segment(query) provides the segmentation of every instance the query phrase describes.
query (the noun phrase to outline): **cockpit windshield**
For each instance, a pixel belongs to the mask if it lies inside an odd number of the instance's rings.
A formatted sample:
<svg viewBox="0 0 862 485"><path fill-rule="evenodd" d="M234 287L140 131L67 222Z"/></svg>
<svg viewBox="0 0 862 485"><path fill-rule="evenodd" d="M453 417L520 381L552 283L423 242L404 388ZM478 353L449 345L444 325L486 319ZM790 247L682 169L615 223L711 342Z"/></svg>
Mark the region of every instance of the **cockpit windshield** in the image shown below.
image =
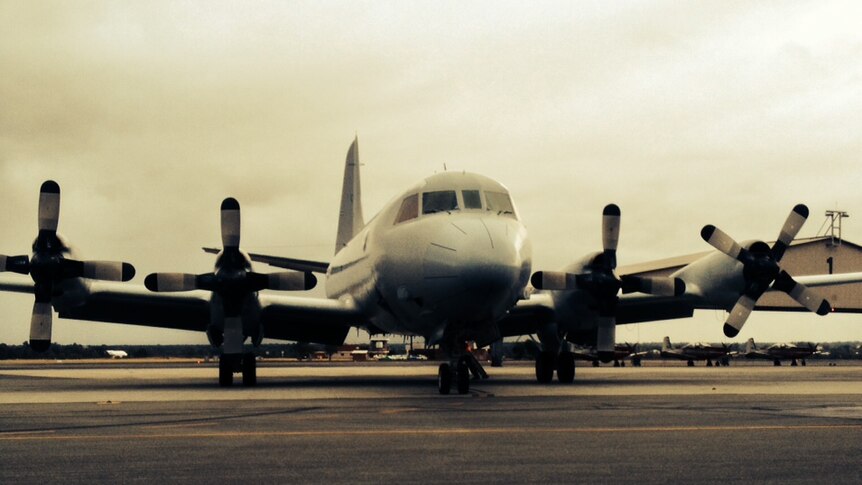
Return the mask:
<svg viewBox="0 0 862 485"><path fill-rule="evenodd" d="M458 203L455 191L436 191L432 192L426 192L422 194L422 214L430 214L438 212L458 210Z"/></svg>
<svg viewBox="0 0 862 485"><path fill-rule="evenodd" d="M487 191L485 195L487 206L487 210L503 215L508 215L515 218L514 211L514 207L508 194L500 192L493 192Z"/></svg>
<svg viewBox="0 0 862 485"><path fill-rule="evenodd" d="M409 195L403 199L395 218L394 224L398 224L415 219L422 215L428 215L443 212L450 212L462 210L483 210L507 217L516 218L513 204L508 193L485 191L474 189L468 189L459 191L451 190L432 191ZM421 212L419 205L421 195Z"/></svg>

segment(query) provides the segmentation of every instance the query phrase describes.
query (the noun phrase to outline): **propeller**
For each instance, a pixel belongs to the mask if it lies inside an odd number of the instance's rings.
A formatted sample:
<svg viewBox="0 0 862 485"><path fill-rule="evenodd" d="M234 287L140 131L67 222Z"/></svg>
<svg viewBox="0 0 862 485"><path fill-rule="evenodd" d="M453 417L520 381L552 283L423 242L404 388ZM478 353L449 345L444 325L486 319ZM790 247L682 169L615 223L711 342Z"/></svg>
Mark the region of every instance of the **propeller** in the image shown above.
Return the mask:
<svg viewBox="0 0 862 485"><path fill-rule="evenodd" d="M57 234L60 205L60 187L56 182L49 180L41 184L38 211L38 226L39 232L32 246L32 256L0 256L0 270L30 275L34 282L34 292L35 300L32 312L29 344L34 351L46 351L50 346L53 315L52 298L57 295L58 286L64 281L75 278L84 278L108 281L129 281L135 276L135 269L131 264L123 262L101 261L80 261L67 258L70 250Z"/></svg>
<svg viewBox="0 0 862 485"><path fill-rule="evenodd" d="M731 338L737 336L760 298L769 287L784 292L807 309L820 315L827 315L832 309L828 301L820 297L812 290L794 280L790 274L781 269L780 262L787 248L796 236L809 215L809 210L804 204L798 204L792 210L780 231L778 239L771 248L765 243L757 241L747 249L740 245L728 235L713 225L704 225L700 236L708 243L718 250L742 263L745 286L739 298L734 305L723 328L725 335Z"/></svg>
<svg viewBox="0 0 862 485"><path fill-rule="evenodd" d="M273 273L258 273L251 271L251 261L247 255L239 249L240 239L240 206L235 198L225 198L221 205L221 233L223 248L216 260L214 272L202 274L172 273L151 273L145 278L144 285L153 292L175 292L195 290L211 291L220 297L225 323L232 323L224 328L226 351L230 340L231 353L238 353L244 339L240 326L237 334L236 325L241 325L240 319L244 302L249 295L265 289L287 291L307 290L316 286L317 280L313 273L292 271Z"/></svg>
<svg viewBox="0 0 862 485"><path fill-rule="evenodd" d="M680 278L659 277L617 276L615 270L617 263L616 253L619 241L621 214L619 207L614 204L609 204L603 209L602 224L602 252L596 255L588 266L588 272L577 274L554 271L538 271L531 276L531 284L538 289L563 291L580 290L589 293L596 302L598 318L598 331L597 350L602 361L609 362L613 356L615 340L616 311L619 300L618 292L629 293L637 291L660 296L679 296L685 292L685 284Z"/></svg>

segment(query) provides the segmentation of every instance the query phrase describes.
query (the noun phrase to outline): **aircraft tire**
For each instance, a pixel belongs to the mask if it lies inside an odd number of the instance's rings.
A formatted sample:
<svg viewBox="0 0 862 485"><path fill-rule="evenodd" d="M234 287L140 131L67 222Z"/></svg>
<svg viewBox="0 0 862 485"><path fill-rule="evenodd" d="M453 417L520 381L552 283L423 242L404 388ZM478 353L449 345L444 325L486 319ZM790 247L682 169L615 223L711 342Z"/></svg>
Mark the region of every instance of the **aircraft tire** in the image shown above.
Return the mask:
<svg viewBox="0 0 862 485"><path fill-rule="evenodd" d="M242 380L243 386L250 387L255 386L257 382L256 377L256 362L254 353L247 353L243 355L242 362Z"/></svg>
<svg viewBox="0 0 862 485"><path fill-rule="evenodd" d="M219 360L219 385L222 387L230 387L233 383L233 375L232 356L222 355Z"/></svg>
<svg viewBox="0 0 862 485"><path fill-rule="evenodd" d="M802 366L806 366L806 361L805 359L801 359L800 365L801 364Z"/></svg>
<svg viewBox="0 0 862 485"><path fill-rule="evenodd" d="M438 369L438 390L441 395L447 395L450 393L452 382L452 375L451 366L447 363L441 363Z"/></svg>
<svg viewBox="0 0 862 485"><path fill-rule="evenodd" d="M551 352L543 351L536 356L536 366L535 366L537 382L542 383L549 383L553 380L555 355Z"/></svg>
<svg viewBox="0 0 862 485"><path fill-rule="evenodd" d="M557 378L560 383L568 384L573 382L575 377L575 362L574 355L570 352L561 352L558 357L557 366Z"/></svg>

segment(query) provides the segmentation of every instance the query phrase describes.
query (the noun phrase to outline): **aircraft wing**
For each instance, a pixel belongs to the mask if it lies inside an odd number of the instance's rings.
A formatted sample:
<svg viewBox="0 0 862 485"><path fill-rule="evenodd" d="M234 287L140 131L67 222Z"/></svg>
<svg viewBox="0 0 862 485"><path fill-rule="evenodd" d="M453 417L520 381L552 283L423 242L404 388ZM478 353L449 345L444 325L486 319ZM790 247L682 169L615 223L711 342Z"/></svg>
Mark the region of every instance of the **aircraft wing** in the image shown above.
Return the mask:
<svg viewBox="0 0 862 485"><path fill-rule="evenodd" d="M630 294L621 296L617 309L617 324L628 324L649 321L683 318L691 317L696 307L687 297L659 297L650 295ZM535 333L545 325L556 320L556 310L552 295L547 292L534 292L527 300L521 300L497 323L502 337L525 335Z"/></svg>
<svg viewBox="0 0 862 485"><path fill-rule="evenodd" d="M111 282L87 281L85 294L70 296L69 301L57 303L59 316L63 318L205 332L210 322L210 292L194 291L175 293L154 293L141 286ZM341 345L352 325L362 326L368 321L351 303L339 300L279 295L262 292L259 297L261 308L260 318L267 338ZM33 284L19 279L3 278L0 282L0 290L33 293Z"/></svg>
<svg viewBox="0 0 862 485"><path fill-rule="evenodd" d="M32 294L34 290L34 283L29 278L25 279L21 277L16 277L12 279L5 277L0 280L0 291L16 292L23 293L28 293Z"/></svg>
<svg viewBox="0 0 862 485"><path fill-rule="evenodd" d="M329 262L325 262L306 260L274 256L252 253L248 253L249 257L253 261L264 263L276 267L297 271L321 273L326 273L329 266ZM204 247L203 250L208 253L217 254L221 251L220 249Z"/></svg>
<svg viewBox="0 0 862 485"><path fill-rule="evenodd" d="M794 280L799 283L809 287L840 285L856 283L862 282L862 272L857 272L853 273L843 273L829 274L798 276L794 276Z"/></svg>
<svg viewBox="0 0 862 485"><path fill-rule="evenodd" d="M61 318L117 323L195 331L205 331L210 321L209 296L208 292L198 291L179 293L153 293L142 286L103 282L93 282L88 285L88 291L82 299L70 305L59 305L58 312Z"/></svg>

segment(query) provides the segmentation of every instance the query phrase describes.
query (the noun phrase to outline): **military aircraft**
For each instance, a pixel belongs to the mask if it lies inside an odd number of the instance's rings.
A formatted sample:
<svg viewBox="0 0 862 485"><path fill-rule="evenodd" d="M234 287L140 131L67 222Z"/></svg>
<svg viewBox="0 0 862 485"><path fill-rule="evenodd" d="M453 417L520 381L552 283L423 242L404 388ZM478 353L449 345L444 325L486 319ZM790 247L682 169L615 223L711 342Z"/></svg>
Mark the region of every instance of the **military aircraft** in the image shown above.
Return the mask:
<svg viewBox="0 0 862 485"><path fill-rule="evenodd" d="M630 359L633 366L638 367L641 365L641 359L652 353L648 351L637 352L637 344L624 343L615 345L612 361L614 367L625 367L625 359ZM583 360L591 362L594 367L598 367L601 361L597 350L594 346L589 348L575 348L571 350L576 360Z"/></svg>
<svg viewBox="0 0 862 485"><path fill-rule="evenodd" d="M110 349L105 352L113 359L119 359L128 357L128 353L126 351L120 350L110 350Z"/></svg>
<svg viewBox="0 0 862 485"><path fill-rule="evenodd" d="M429 345L438 345L449 358L438 367L438 392L448 395L454 383L459 393L468 393L471 379L487 375L467 348L482 347L508 336L537 334L542 346L535 363L538 382L551 382L555 371L560 382L572 382L575 374L574 357L561 342L595 346L602 362L614 358L615 325L692 316L695 309L723 309L731 312L724 329L729 336L739 331L765 290L784 291L809 310L825 316L832 306L807 286L862 282L862 273L793 277L781 270L780 259L809 213L804 205L795 206L773 246L757 241L740 245L714 226L705 226L700 235L717 250L665 277L615 273L621 214L619 207L609 203L602 213L602 251L588 255L560 271L532 271L532 245L507 188L486 176L463 172L445 172L433 175L399 194L366 224L362 209L357 138L349 148L345 164L335 254L331 261L311 261L240 251L240 204L230 197L221 204L222 249L217 251L213 272L200 274L152 273L145 278L145 287L126 283L135 271L131 264L74 261L68 245L56 234L60 191L55 181L43 184L39 201L39 233L30 256L0 257L0 270L31 275L30 282L14 275L0 281L0 290L35 294L30 344L35 350L49 347L52 309L62 318L140 325L205 332L211 344L222 349L219 365L219 385L231 386L234 373L241 373L244 386L257 383L253 348L266 338L341 345L351 327L361 327L373 334L386 333L423 336ZM268 290L301 291L316 285L315 273L325 277L325 299L272 293ZM288 270L277 273L252 272L252 261Z"/></svg>
<svg viewBox="0 0 862 485"><path fill-rule="evenodd" d="M797 360L803 366L807 365L805 359L813 355L828 355L828 352L824 352L822 346L817 345L810 343L803 345L788 343L779 343L771 345L765 349L758 350L753 338L749 338L746 344L745 350L743 354L746 358L755 359L766 359L773 360L774 366L781 366L781 360L791 360L791 366L798 366Z"/></svg>
<svg viewBox="0 0 862 485"><path fill-rule="evenodd" d="M712 367L715 359L715 366L728 366L730 348L728 344L715 345L704 343L690 343L678 348L673 347L668 336L665 336L660 354L662 357L686 360L688 366L694 366L694 360L706 360L706 367Z"/></svg>

